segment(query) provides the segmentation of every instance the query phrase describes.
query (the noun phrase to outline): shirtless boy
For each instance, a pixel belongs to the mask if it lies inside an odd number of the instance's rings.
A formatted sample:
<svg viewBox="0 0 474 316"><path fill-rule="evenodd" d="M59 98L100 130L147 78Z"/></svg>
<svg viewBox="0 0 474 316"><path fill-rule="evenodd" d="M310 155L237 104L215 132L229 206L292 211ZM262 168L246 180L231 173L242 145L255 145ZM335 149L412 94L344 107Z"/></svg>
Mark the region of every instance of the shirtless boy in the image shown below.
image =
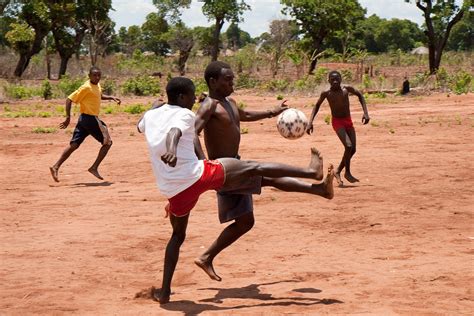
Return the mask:
<svg viewBox="0 0 474 316"><path fill-rule="evenodd" d="M219 61L214 61L207 66L204 76L209 89L209 97L202 102L196 116L196 131L199 135L204 129L204 137L208 158L213 159L228 157L240 159L239 148L241 136L240 131L240 121L255 121L276 116L288 108L285 102L266 111L252 111L238 107L235 100L229 97L233 92L234 74L229 64ZM213 267L213 260L219 253L233 243L252 228L254 224L253 205L252 194L259 194L262 184L258 180L254 183L249 183L246 190L230 192L217 191L219 219L221 223L234 221L225 228L212 244L195 262L200 267L214 280L221 281L221 277L217 275ZM322 179L322 172L317 177L318 181Z"/></svg>
<svg viewBox="0 0 474 316"><path fill-rule="evenodd" d="M303 192L321 196L328 199L333 199L333 168L330 164L327 175L322 183L316 184L308 183L291 177L314 179L319 178L322 171L321 160L316 150L312 150L310 163L308 168L302 168L276 163L261 163L250 161L243 161L233 158L222 158L215 160L202 160L203 153L195 129L195 116L191 109L195 101L195 88L191 80L183 77L178 77L170 80L166 88L168 103L148 111L138 123L138 128L140 132L144 133L148 144L153 170L161 193L167 197L169 202L165 208L170 217L170 221L173 231L165 252L163 277L161 290L153 293L154 298L162 304L169 302L171 291L171 281L178 261L180 248L185 239L188 220L190 212L203 192L210 190L234 191L244 188L258 179L263 183L286 191Z"/></svg>
<svg viewBox="0 0 474 316"><path fill-rule="evenodd" d="M350 86L341 87L342 77L338 71L331 71L328 76L328 81L330 85L330 89L321 93L320 97L314 107L306 130L309 135L313 132L313 121L317 114L323 101L327 99L331 110L332 120L332 126L340 140L344 146L344 154L338 167L335 171L335 176L339 186L343 186L343 182L341 178L341 171L345 168L344 178L351 183L360 181L352 175L350 167L351 159L356 151L356 135L351 118L349 98L349 94L356 95L361 103L363 111L362 124L367 124L370 120L365 100L361 92Z"/></svg>

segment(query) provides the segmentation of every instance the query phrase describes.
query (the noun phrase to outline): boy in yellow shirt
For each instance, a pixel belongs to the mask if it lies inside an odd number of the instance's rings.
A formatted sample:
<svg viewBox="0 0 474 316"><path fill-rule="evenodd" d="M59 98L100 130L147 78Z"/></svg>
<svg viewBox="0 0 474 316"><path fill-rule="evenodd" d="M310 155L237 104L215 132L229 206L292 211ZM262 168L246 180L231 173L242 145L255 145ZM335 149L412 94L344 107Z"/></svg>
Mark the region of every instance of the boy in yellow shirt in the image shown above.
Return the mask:
<svg viewBox="0 0 474 316"><path fill-rule="evenodd" d="M81 144L87 136L91 135L102 144L102 146L95 161L88 171L96 177L103 180L103 177L99 174L98 169L99 165L105 157L111 146L112 142L105 123L98 118L100 110L100 100L113 100L120 106L121 100L113 96L103 95L99 82L101 78L101 71L98 67L92 66L89 72L89 80L83 84L80 88L73 92L66 100L66 120L59 125L60 129L65 129L70 124L71 103L79 103L80 107L80 115L71 140L69 145L64 151L57 162L49 169L54 180L59 183L58 172L60 167Z"/></svg>

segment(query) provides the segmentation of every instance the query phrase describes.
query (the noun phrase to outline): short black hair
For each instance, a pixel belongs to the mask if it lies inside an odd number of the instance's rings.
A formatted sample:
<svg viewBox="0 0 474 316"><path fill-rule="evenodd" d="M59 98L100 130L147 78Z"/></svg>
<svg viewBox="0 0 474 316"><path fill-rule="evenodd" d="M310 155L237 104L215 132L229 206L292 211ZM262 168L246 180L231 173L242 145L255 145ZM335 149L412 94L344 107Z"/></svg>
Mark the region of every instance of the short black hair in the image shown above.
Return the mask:
<svg viewBox="0 0 474 316"><path fill-rule="evenodd" d="M168 102L176 102L180 94L183 94L195 91L195 87L193 81L188 78L184 77L174 77L168 81L166 88L167 98L168 98Z"/></svg>
<svg viewBox="0 0 474 316"><path fill-rule="evenodd" d="M220 61L213 61L206 67L204 75L205 80L208 86L209 86L209 82L211 78L218 79L222 72L222 69L231 69L231 66L227 63Z"/></svg>
<svg viewBox="0 0 474 316"><path fill-rule="evenodd" d="M92 66L91 68L90 66L89 73L90 74L93 72L101 72L100 68L96 66Z"/></svg>
<svg viewBox="0 0 474 316"><path fill-rule="evenodd" d="M331 76L331 75L336 74L340 77L342 78L342 76L340 72L336 70L332 70L334 71L330 71L328 74L328 78L332 77Z"/></svg>

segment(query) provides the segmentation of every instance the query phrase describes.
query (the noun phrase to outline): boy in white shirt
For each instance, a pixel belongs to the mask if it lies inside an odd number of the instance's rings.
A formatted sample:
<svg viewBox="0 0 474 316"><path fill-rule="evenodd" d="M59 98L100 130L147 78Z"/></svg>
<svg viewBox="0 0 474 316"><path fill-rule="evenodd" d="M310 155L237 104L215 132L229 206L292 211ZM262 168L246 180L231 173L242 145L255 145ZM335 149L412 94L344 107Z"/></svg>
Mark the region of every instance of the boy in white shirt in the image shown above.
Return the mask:
<svg viewBox="0 0 474 316"><path fill-rule="evenodd" d="M323 182L318 184L309 183L288 177L315 179L321 173L322 159L316 150L312 148L311 161L308 168L302 168L276 163L262 163L231 158L221 158L217 160L206 160L194 127L195 115L191 110L196 100L194 84L189 78L177 77L170 80L166 88L168 103L148 111L138 123L138 130L145 134L150 153L153 169L160 192L167 197L169 202L165 208L170 217L173 232L166 249L162 285L161 291L153 293L154 298L162 304L169 302L170 298L172 277L178 260L180 247L184 241L190 212L203 192L211 190L233 191L245 188L247 183L255 177L272 178L272 182L264 181L281 190L295 192L303 192L321 196L328 199L333 199L333 165L329 166L327 175ZM199 265L207 274L211 273L212 266Z"/></svg>

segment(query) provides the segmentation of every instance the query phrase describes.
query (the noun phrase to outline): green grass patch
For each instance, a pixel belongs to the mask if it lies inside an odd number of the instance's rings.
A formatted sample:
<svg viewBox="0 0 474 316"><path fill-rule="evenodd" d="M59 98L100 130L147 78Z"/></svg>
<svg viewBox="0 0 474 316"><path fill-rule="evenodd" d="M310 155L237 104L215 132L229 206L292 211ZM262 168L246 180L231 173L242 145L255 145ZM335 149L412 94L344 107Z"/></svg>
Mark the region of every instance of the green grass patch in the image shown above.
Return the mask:
<svg viewBox="0 0 474 316"><path fill-rule="evenodd" d="M39 127L35 127L37 128L33 128L32 132L34 133L45 134L54 133L58 130L55 128Z"/></svg>

